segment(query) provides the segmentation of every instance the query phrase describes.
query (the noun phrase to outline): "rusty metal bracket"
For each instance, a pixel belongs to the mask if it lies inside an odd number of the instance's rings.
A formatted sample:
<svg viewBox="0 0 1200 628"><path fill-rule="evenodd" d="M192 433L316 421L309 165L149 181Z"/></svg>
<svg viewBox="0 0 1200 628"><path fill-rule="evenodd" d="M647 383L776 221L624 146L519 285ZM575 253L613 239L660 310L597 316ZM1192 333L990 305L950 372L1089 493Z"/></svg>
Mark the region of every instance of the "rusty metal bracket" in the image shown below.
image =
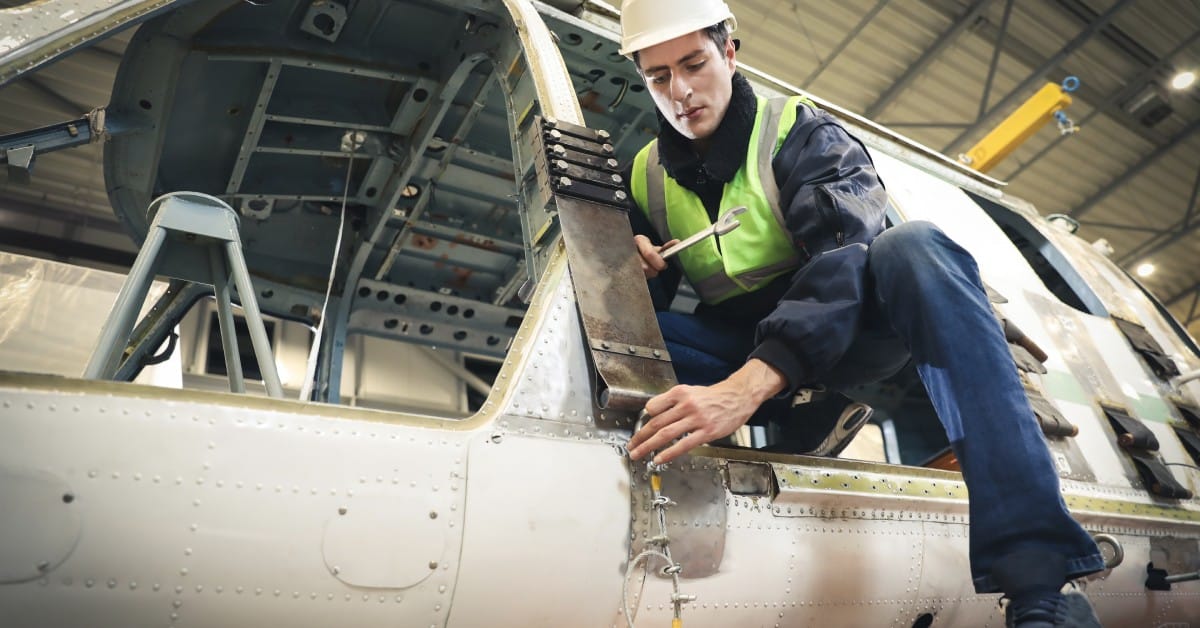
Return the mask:
<svg viewBox="0 0 1200 628"><path fill-rule="evenodd" d="M591 339L589 341L592 351L602 351L617 354L622 354L643 357L648 357L659 360L670 361L670 354L664 349L656 348L645 346L625 345L604 340L599 340Z"/></svg>
<svg viewBox="0 0 1200 628"><path fill-rule="evenodd" d="M676 378L657 322L645 278L636 257L619 163L613 158L608 133L568 123L538 119L533 135L540 144L534 168L541 184L554 192L549 202L554 204L563 236L583 329L596 373L595 398L599 407L615 412L604 414L635 413L652 397L676 385Z"/></svg>

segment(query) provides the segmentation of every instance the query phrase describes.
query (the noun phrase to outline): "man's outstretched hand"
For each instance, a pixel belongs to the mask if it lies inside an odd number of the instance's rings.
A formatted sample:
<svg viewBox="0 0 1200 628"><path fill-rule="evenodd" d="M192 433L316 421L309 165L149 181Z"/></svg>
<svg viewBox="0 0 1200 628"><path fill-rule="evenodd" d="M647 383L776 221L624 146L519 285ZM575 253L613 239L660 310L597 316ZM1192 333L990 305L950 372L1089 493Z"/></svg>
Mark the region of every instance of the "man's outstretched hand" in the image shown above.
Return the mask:
<svg viewBox="0 0 1200 628"><path fill-rule="evenodd" d="M683 436L680 440L658 454L654 459L654 463L666 463L696 447L729 435L745 424L763 402L783 390L787 382L780 372L759 359L752 359L726 379L711 386L678 385L648 401L645 407L649 419L628 443L630 457L635 461Z"/></svg>

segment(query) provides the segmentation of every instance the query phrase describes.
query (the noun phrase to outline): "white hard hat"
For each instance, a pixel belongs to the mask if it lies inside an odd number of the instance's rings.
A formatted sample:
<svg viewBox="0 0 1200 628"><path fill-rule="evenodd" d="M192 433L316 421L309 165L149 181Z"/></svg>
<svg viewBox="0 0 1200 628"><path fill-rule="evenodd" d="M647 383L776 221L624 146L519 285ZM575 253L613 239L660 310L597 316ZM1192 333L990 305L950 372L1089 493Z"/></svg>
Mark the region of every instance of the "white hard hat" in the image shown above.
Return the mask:
<svg viewBox="0 0 1200 628"><path fill-rule="evenodd" d="M620 14L622 33L620 54L630 58L635 52L720 23L725 22L730 33L736 29L736 20L726 2L719 0L624 0Z"/></svg>

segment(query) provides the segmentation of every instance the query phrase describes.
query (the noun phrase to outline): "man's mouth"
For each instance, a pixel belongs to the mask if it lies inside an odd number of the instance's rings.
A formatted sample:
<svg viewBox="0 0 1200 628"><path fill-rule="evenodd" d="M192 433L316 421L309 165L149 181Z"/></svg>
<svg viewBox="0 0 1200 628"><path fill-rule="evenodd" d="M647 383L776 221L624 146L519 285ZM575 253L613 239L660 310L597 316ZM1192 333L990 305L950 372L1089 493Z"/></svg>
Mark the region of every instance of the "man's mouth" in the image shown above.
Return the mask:
<svg viewBox="0 0 1200 628"><path fill-rule="evenodd" d="M682 111L677 117L681 119L694 120L705 107L693 107Z"/></svg>

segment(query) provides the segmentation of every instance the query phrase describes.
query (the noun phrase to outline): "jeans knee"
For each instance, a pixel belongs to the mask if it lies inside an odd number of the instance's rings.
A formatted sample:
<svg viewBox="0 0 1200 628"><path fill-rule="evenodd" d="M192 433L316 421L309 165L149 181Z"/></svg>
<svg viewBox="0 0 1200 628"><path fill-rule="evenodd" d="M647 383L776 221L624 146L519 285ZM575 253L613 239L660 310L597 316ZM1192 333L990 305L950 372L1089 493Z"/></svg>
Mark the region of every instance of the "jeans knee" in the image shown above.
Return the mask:
<svg viewBox="0 0 1200 628"><path fill-rule="evenodd" d="M944 235L933 223L926 221L914 221L902 223L886 230L876 238L869 248L869 264L875 276L886 275L893 280L914 279L939 267L938 260L942 242L946 240Z"/></svg>
<svg viewBox="0 0 1200 628"><path fill-rule="evenodd" d="M937 246L939 239L944 237L939 228L931 222L918 220L902 223L886 230L877 237L870 247L872 256L899 257L911 258L932 253Z"/></svg>

